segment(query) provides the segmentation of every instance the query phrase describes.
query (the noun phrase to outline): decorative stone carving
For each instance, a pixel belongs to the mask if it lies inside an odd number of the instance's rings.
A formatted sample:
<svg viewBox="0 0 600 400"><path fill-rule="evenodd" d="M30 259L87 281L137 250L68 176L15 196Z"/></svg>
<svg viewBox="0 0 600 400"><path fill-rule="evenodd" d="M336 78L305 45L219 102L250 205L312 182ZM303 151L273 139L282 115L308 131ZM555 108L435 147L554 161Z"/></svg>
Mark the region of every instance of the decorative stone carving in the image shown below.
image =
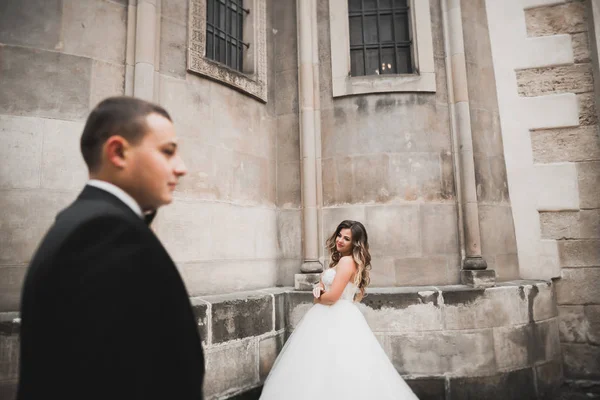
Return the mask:
<svg viewBox="0 0 600 400"><path fill-rule="evenodd" d="M255 29L252 40L250 40L251 46L255 46L252 61L254 65L253 74L249 75L229 68L206 57L206 0L189 0L188 45L188 53L187 68L189 72L196 73L221 82L249 95L263 102L267 102L267 72L266 19L266 0L250 0L252 5L250 17L254 18L253 23Z"/></svg>

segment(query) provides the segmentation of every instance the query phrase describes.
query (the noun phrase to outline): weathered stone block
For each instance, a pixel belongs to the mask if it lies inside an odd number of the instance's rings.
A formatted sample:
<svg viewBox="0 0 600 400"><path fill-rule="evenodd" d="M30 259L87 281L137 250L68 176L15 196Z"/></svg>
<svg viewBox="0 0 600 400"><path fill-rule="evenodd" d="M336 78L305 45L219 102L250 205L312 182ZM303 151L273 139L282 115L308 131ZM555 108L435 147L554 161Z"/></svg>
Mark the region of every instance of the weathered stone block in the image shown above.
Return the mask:
<svg viewBox="0 0 600 400"><path fill-rule="evenodd" d="M583 32L587 31L586 18L585 19L586 12L585 3L580 1L575 1L564 4L559 4L552 6L534 8L525 10L525 17L528 36L542 36L551 35Z"/></svg>
<svg viewBox="0 0 600 400"><path fill-rule="evenodd" d="M41 128L43 124L41 120L36 118L24 118L5 116L0 116L0 157L3 161L3 165L0 171L0 188L7 189L19 188L19 189L39 187L40 182L43 139L44 132Z"/></svg>
<svg viewBox="0 0 600 400"><path fill-rule="evenodd" d="M162 16L166 17L184 24L186 23L188 16L188 8L189 0L171 0L162 4L161 2L161 12Z"/></svg>
<svg viewBox="0 0 600 400"><path fill-rule="evenodd" d="M62 9L62 0L7 0L0 3L0 42L9 45L21 45L51 50L58 46L60 40Z"/></svg>
<svg viewBox="0 0 600 400"><path fill-rule="evenodd" d="M125 66L120 64L114 64L94 60L92 66L92 75L90 99L90 108L94 107L101 101L108 97L125 95Z"/></svg>
<svg viewBox="0 0 600 400"><path fill-rule="evenodd" d="M404 257L419 256L421 252L421 247L419 238L420 233L418 205L390 205L386 206L366 207L366 223L364 222L368 229L370 245L370 252L374 255L396 255Z"/></svg>
<svg viewBox="0 0 600 400"><path fill-rule="evenodd" d="M514 225L513 221L512 210L509 205L485 205L479 204L479 217L481 233L481 249L484 254L516 254L517 252Z"/></svg>
<svg viewBox="0 0 600 400"><path fill-rule="evenodd" d="M306 313L313 305L313 297L311 292L303 291L292 291L287 294L286 315L286 328L293 330L297 325Z"/></svg>
<svg viewBox="0 0 600 400"><path fill-rule="evenodd" d="M426 375L439 374L449 374L457 376L468 375L486 375L496 371L496 365L493 344L492 330L480 330L478 331L466 331L424 332L417 335L413 333L409 334L395 335L389 337L392 350L391 359L397 370L404 374Z"/></svg>
<svg viewBox="0 0 600 400"><path fill-rule="evenodd" d="M395 259L392 257L374 257L371 261L372 268L369 275L371 280L370 287L384 287L395 286L397 283L396 276Z"/></svg>
<svg viewBox="0 0 600 400"><path fill-rule="evenodd" d="M413 201L418 199L422 199L428 201L443 200L441 175L441 162L439 153L398 153L389 156L389 167L383 171L389 175L389 196L404 200ZM354 191L360 190L361 186L357 184Z"/></svg>
<svg viewBox="0 0 600 400"><path fill-rule="evenodd" d="M514 399L525 400L533 400L538 398L536 394L534 376L533 372L531 368L516 370L491 376L450 378L450 398L455 399L475 399L498 400Z"/></svg>
<svg viewBox="0 0 600 400"><path fill-rule="evenodd" d="M297 68L285 71L276 73L275 82L275 86L280 89L277 90L275 95L276 109L276 115L297 114L299 109L298 89L298 73Z"/></svg>
<svg viewBox="0 0 600 400"><path fill-rule="evenodd" d="M496 91L496 83L494 69L492 64L483 64L468 62L466 64L467 75L469 78L468 91L470 107L471 109L476 108L493 112L497 112L498 106Z"/></svg>
<svg viewBox="0 0 600 400"><path fill-rule="evenodd" d="M564 369L565 377L570 378L596 380L600 378L600 346L596 346L587 344L563 343L562 346L563 351Z"/></svg>
<svg viewBox="0 0 600 400"><path fill-rule="evenodd" d="M558 242L559 254L562 267L587 267L600 265L600 240L591 239L593 240L562 240Z"/></svg>
<svg viewBox="0 0 600 400"><path fill-rule="evenodd" d="M533 150L534 162L542 163L559 162L571 162L595 160L600 159L600 141L598 137L596 126L581 126L579 127L558 129L534 131L531 131L532 149Z"/></svg>
<svg viewBox="0 0 600 400"><path fill-rule="evenodd" d="M580 208L600 208L600 162L596 161L597 162L585 162L577 164L578 181L580 204Z"/></svg>
<svg viewBox="0 0 600 400"><path fill-rule="evenodd" d="M378 203L385 202L390 199L390 177L388 174L389 163L387 154L377 154L379 155L362 156L352 157L352 164L353 186L352 192L353 196L353 202L362 203L370 203L374 202Z"/></svg>
<svg viewBox="0 0 600 400"><path fill-rule="evenodd" d="M540 222L542 238L547 239L571 239L580 237L580 211L562 211L560 212L540 212Z"/></svg>
<svg viewBox="0 0 600 400"><path fill-rule="evenodd" d="M503 155L503 146L499 121L496 120L499 118L497 112L474 108L470 110L472 134L473 148L474 153L488 156L499 155Z"/></svg>
<svg viewBox="0 0 600 400"><path fill-rule="evenodd" d="M452 153L448 151L449 152L443 152L440 154L441 166L441 198L445 200L454 200L456 195L455 191L454 168L454 162Z"/></svg>
<svg viewBox="0 0 600 400"><path fill-rule="evenodd" d="M127 33L127 7L113 2L93 0L63 0L63 21L61 38L63 42L65 52L82 56L124 64Z"/></svg>
<svg viewBox="0 0 600 400"><path fill-rule="evenodd" d="M594 210L580 210L580 232L581 238L590 239L600 239L600 212L599 208Z"/></svg>
<svg viewBox="0 0 600 400"><path fill-rule="evenodd" d="M563 376L562 360L552 360L552 361L535 366L536 371L537 385L538 398L545 399L550 397L562 383L564 379Z"/></svg>
<svg viewBox="0 0 600 400"><path fill-rule="evenodd" d="M447 400L445 388L446 384L446 378L419 378L417 379L405 379L405 380L417 397L421 400Z"/></svg>
<svg viewBox="0 0 600 400"><path fill-rule="evenodd" d="M424 254L458 254L457 227L457 212L456 205L452 204L423 204L420 206L421 242L422 250Z"/></svg>
<svg viewBox="0 0 600 400"><path fill-rule="evenodd" d="M585 305L585 317L588 322L589 328L587 338L590 343L596 345L600 345L600 305Z"/></svg>
<svg viewBox="0 0 600 400"><path fill-rule="evenodd" d="M276 359L284 344L284 334L282 333L271 337L260 340L259 345L259 372L260 380L264 381L269 373Z"/></svg>
<svg viewBox="0 0 600 400"><path fill-rule="evenodd" d="M5 191L0 198L0 208L2 212L0 219L0 263L12 265L27 264L31 259L35 250L48 229L54 221L57 213L75 199L77 193L62 193L34 190L26 190L22 191ZM33 214L31 210L37 210Z"/></svg>
<svg viewBox="0 0 600 400"><path fill-rule="evenodd" d="M83 130L84 124L79 122L73 122L47 119L43 122L44 139L42 160L41 187L46 189L78 191L82 189L89 177L88 173L88 169L82 157L80 155L80 138Z"/></svg>
<svg viewBox="0 0 600 400"><path fill-rule="evenodd" d="M528 317L530 322L535 321L544 321L558 316L558 311L553 288L550 282L543 282L531 285L527 285L523 287L523 291L528 300Z"/></svg>
<svg viewBox="0 0 600 400"><path fill-rule="evenodd" d="M180 271L190 295L194 296L210 294L216 294L236 292L274 286L277 279L277 262L275 259L271 260L259 260L251 259L249 260L220 260L200 262L186 262L179 265Z"/></svg>
<svg viewBox="0 0 600 400"><path fill-rule="evenodd" d="M520 274L518 256L517 254L497 254L497 255L488 257L487 255L483 255L488 263L488 269L493 269L496 273L496 281L499 282L520 279ZM493 266L490 261L493 259Z"/></svg>
<svg viewBox="0 0 600 400"><path fill-rule="evenodd" d="M358 205L353 205L355 206L328 208L323 208L323 226L324 234L326 239L332 235L339 224L344 220L352 220L359 221L364 224L368 232L370 238L371 236L371 230L366 220L366 207ZM372 243L372 239L369 239L370 244Z"/></svg>
<svg viewBox="0 0 600 400"><path fill-rule="evenodd" d="M492 61L491 46L487 24L487 18L485 9L472 12L469 10L473 4L476 8L480 6L481 0L465 2L466 8L461 9L463 18L463 34L464 40L465 58L467 62L483 66L492 66ZM467 84L476 85L478 82L469 80ZM479 19L475 19L474 15L479 15Z"/></svg>
<svg viewBox="0 0 600 400"><path fill-rule="evenodd" d="M420 292L403 293L392 289L388 294L380 289L374 293L370 291L359 306L372 330L376 332L391 332L428 331L441 330L443 326L443 319L441 306L438 302L439 292L431 290L424 290Z"/></svg>
<svg viewBox="0 0 600 400"><path fill-rule="evenodd" d="M8 315L2 315L0 318L0 381L14 380L18 378L19 368L19 348L20 344L18 332L18 327L15 327L12 316Z"/></svg>
<svg viewBox="0 0 600 400"><path fill-rule="evenodd" d="M448 273L448 264L452 257L444 256L429 256L425 257L405 258L398 258L394 260L395 274L395 284L401 286L426 285L443 285L451 283Z"/></svg>
<svg viewBox="0 0 600 400"><path fill-rule="evenodd" d="M273 311L273 300L271 296L267 294L254 292L247 292L228 295L214 296L209 296L202 298L211 304L211 318L212 344L223 343L232 340L241 339L260 335L274 330Z"/></svg>
<svg viewBox="0 0 600 400"><path fill-rule="evenodd" d="M206 373L204 382L204 395L208 398L217 398L221 397L227 393L237 392L255 385L259 383L258 358L258 343L254 340L245 340L245 341L233 343L229 345L210 348L205 351L206 367Z"/></svg>
<svg viewBox="0 0 600 400"><path fill-rule="evenodd" d="M572 34L572 38L574 61L576 63L582 63L591 61L591 55L589 41L587 32L578 33Z"/></svg>
<svg viewBox="0 0 600 400"><path fill-rule="evenodd" d="M496 282L496 275L494 270L490 269L484 270L461 270L461 283L476 288L486 288L493 287Z"/></svg>
<svg viewBox="0 0 600 400"><path fill-rule="evenodd" d="M494 328L494 345L497 365L500 370L513 370L532 366L538 362L555 359L560 356L560 345L558 331L558 325L556 320L551 320L543 322L532 323L525 325Z"/></svg>
<svg viewBox="0 0 600 400"><path fill-rule="evenodd" d="M197 297L191 297L190 300L195 318L195 320L198 326L199 333L203 343L205 346L210 343L211 338L209 334L209 320L210 318L209 303Z"/></svg>
<svg viewBox="0 0 600 400"><path fill-rule="evenodd" d="M597 283L600 279L600 268L564 268L561 272L561 279L555 281L556 292L558 304L563 305L567 305L588 304L586 303L596 304L600 303L600 291L598 291Z"/></svg>
<svg viewBox="0 0 600 400"><path fill-rule="evenodd" d="M294 287L295 274L300 273L300 270L303 260L299 258L297 259L277 259L277 271L276 286L287 286Z"/></svg>
<svg viewBox="0 0 600 400"><path fill-rule="evenodd" d="M554 93L583 93L593 91L593 83L592 66L588 63L583 64L575 64L564 66L558 66L529 69L516 71L519 95L524 96L537 96Z"/></svg>
<svg viewBox="0 0 600 400"><path fill-rule="evenodd" d="M579 117L579 124L583 126L592 125L598 124L598 117L596 111L596 105L595 98L593 93L584 93L577 95L578 104L580 116Z"/></svg>
<svg viewBox="0 0 600 400"><path fill-rule="evenodd" d="M279 207L286 208L298 207L301 203L301 194L300 163L298 162L277 163L277 204Z"/></svg>
<svg viewBox="0 0 600 400"><path fill-rule="evenodd" d="M280 160L291 161L295 161L300 160L300 148L299 139L300 141L299 121L298 116L294 114L290 114L286 115L280 116L277 119L276 131L277 129L277 154Z"/></svg>
<svg viewBox="0 0 600 400"><path fill-rule="evenodd" d="M92 65L91 60L75 56L58 53L19 47L2 46L0 50L0 85L2 89L0 93L0 113L7 114L37 116L64 119L82 119L87 117L90 94L90 84Z"/></svg>
<svg viewBox="0 0 600 400"><path fill-rule="evenodd" d="M513 284L509 286L501 286L485 289L476 289L460 286L443 292L445 328L450 330L477 329L523 324L528 322L528 303L522 288Z"/></svg>
<svg viewBox="0 0 600 400"><path fill-rule="evenodd" d="M296 8L292 3L284 1L274 1L272 11L275 16L273 19L274 45L274 68L276 72L282 72L292 70L297 70L298 55L297 44L297 27Z"/></svg>
<svg viewBox="0 0 600 400"><path fill-rule="evenodd" d="M170 18L165 18L163 13L161 20L161 25L160 62L159 66L161 73L181 78L185 78L187 71L187 28L186 24L187 18L178 21Z"/></svg>
<svg viewBox="0 0 600 400"><path fill-rule="evenodd" d="M281 210L277 212L277 251L278 257L285 258L301 258L302 252L302 216L300 210Z"/></svg>
<svg viewBox="0 0 600 400"><path fill-rule="evenodd" d="M584 306L558 306L559 314L559 323L560 341L565 342L586 343L589 331L589 323L585 317Z"/></svg>
<svg viewBox="0 0 600 400"><path fill-rule="evenodd" d="M354 177L353 170L353 159L350 157L339 157L337 158L324 160L322 166L323 169L324 199L326 205L343 204L350 204L355 203L355 197L353 181Z"/></svg>
<svg viewBox="0 0 600 400"><path fill-rule="evenodd" d="M295 290L306 291L311 291L317 283L319 283L321 275L320 273L296 273L294 282L295 280L294 286Z"/></svg>

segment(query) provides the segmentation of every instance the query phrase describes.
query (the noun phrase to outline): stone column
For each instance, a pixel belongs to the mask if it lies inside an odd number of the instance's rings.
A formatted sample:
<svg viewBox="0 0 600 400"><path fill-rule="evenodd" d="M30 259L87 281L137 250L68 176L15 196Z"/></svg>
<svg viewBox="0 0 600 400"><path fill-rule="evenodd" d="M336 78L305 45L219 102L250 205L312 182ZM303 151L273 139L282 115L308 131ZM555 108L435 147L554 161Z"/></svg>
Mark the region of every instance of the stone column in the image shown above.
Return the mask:
<svg viewBox="0 0 600 400"><path fill-rule="evenodd" d="M600 0L588 0L587 3L588 12L587 13L588 17L590 47L591 51L594 77L595 95L596 111L600 121L600 43ZM600 131L596 132L600 135Z"/></svg>
<svg viewBox="0 0 600 400"><path fill-rule="evenodd" d="M303 219L303 255L304 261L301 267L302 274L297 274L295 278L295 289L302 289L311 288L313 283L319 280L319 274L323 271L323 267L319 260L318 213L318 190L317 167L318 145L320 148L320 132L319 103L318 62L316 10L316 0L297 0L298 58L300 139L301 157L301 183Z"/></svg>
<svg viewBox="0 0 600 400"><path fill-rule="evenodd" d="M160 0L130 0L129 7L129 12L134 11L136 16L135 27L135 37L132 44L130 41L129 34L132 30L128 28L128 56L132 51L134 56L133 77L133 85L132 92L133 96L150 101L155 101L155 66L158 55L157 46L159 31L159 19L160 13L158 9L160 5ZM129 21L131 24L132 18L130 15ZM127 62L128 66L130 59L128 57Z"/></svg>
<svg viewBox="0 0 600 400"><path fill-rule="evenodd" d="M440 0L442 8L442 20L444 27L445 60L447 72L448 95L453 143L453 152L457 190L457 197L459 204L459 230L461 234L461 246L462 260L461 281L465 284L480 287L493 286L495 282L495 271L487 269L487 262L482 258L478 205L476 187L470 110L467 81L466 64L460 0Z"/></svg>

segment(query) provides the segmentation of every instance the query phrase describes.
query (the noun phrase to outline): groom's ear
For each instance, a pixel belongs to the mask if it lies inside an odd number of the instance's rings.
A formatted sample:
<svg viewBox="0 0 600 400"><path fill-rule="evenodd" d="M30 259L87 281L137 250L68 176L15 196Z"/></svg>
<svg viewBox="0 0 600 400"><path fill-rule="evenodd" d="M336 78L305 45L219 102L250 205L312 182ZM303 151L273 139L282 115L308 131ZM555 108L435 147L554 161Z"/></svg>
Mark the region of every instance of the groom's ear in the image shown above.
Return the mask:
<svg viewBox="0 0 600 400"><path fill-rule="evenodd" d="M115 167L121 169L126 167L127 161L126 156L130 146L127 140L121 136L116 135L110 137L105 143L103 150L104 156L109 163Z"/></svg>

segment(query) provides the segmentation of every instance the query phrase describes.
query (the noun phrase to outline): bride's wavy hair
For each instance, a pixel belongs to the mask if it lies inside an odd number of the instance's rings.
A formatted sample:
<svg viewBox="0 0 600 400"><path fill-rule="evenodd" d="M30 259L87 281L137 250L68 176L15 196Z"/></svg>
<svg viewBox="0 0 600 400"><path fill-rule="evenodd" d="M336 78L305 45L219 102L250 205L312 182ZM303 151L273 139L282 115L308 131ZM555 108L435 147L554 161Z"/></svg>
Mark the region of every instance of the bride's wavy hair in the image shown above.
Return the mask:
<svg viewBox="0 0 600 400"><path fill-rule="evenodd" d="M354 281L354 284L358 287L359 291L354 300L359 301L365 296L365 288L369 285L370 281L369 271L371 270L371 256L369 250L368 236L365 228L361 222L349 220L344 220L338 226L332 236L327 239L326 246L330 254L329 268L335 267L338 263L342 256L337 250L336 245L336 238L342 229L350 229L352 237L352 257L357 266L357 270Z"/></svg>

